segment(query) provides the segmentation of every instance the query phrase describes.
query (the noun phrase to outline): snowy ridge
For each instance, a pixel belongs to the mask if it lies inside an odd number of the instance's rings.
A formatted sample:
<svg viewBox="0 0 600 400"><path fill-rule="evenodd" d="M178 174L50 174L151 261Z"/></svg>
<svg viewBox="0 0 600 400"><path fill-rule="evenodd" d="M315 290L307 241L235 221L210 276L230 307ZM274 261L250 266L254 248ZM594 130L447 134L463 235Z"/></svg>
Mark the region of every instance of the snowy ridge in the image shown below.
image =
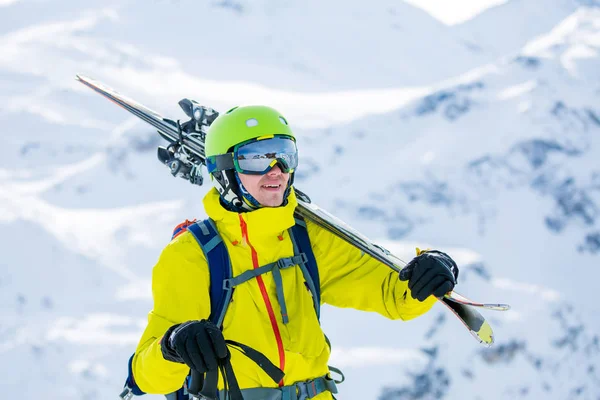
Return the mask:
<svg viewBox="0 0 600 400"><path fill-rule="evenodd" d="M562 0L545 5L533 0L511 0L457 26L447 27L421 10L403 3L381 0L367 7L361 2L227 1L202 5L190 1L122 2L87 2L83 10L70 1L57 3L0 2L0 136L3 140L3 157L0 163L0 301L4 323L0 326L1 392L5 397L112 398L119 392L126 374L126 361L134 348L150 308L150 272L174 225L188 218L203 218L200 199L207 190L172 178L155 157L159 137L148 127L74 81L75 73L87 73L169 117L184 118L176 103L185 96L222 110L239 102L276 104L295 126L302 155L296 183L316 202L409 261L416 246L438 248L452 254L461 266L458 291L474 299L511 303L513 310L506 313L484 312L496 331L496 347L481 349L450 314L438 305L428 315L405 324L366 313L323 307L323 327L333 343L332 364L343 368L348 380L340 387L342 399L500 399L597 399L600 392L600 327L595 296L600 239L600 170L598 166L600 129L600 10L597 1ZM192 14L195 22L172 23Z"/></svg>

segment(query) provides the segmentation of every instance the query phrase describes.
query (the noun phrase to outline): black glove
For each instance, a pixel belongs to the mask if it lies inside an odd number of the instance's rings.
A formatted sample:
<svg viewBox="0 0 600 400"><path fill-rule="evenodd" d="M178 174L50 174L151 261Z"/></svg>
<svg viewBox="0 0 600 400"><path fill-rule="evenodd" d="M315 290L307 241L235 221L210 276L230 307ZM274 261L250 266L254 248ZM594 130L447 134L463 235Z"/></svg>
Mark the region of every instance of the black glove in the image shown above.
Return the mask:
<svg viewBox="0 0 600 400"><path fill-rule="evenodd" d="M441 297L452 290L456 284L459 272L456 263L445 253L433 250L421 253L407 264L400 272L399 277L401 281L408 281L408 286L411 292L412 298L422 302L431 295L437 297Z"/></svg>
<svg viewBox="0 0 600 400"><path fill-rule="evenodd" d="M229 353L225 340L221 331L217 326L210 322L205 320L192 320L184 323L175 325L168 329L161 342L161 349L163 356L166 360L186 364L192 369L200 373L204 373L208 371L217 370L219 361L229 358Z"/></svg>

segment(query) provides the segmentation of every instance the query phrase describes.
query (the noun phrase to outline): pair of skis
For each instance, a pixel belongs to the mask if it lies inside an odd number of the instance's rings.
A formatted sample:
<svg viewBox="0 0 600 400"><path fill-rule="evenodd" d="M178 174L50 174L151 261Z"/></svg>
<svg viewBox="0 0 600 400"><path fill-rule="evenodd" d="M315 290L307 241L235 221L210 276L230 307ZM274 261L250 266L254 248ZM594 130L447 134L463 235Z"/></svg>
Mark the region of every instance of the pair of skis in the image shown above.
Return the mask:
<svg viewBox="0 0 600 400"><path fill-rule="evenodd" d="M169 144L167 148L159 147L158 155L160 160L170 167L172 175L182 177L196 184L202 185L201 165L205 165L204 141L206 130L218 114L211 109L201 106L193 100L183 99L179 104L191 120L183 124L163 117L154 111L120 94L116 91L97 81L81 75L77 75L77 80L154 127ZM365 253L375 258L396 271L400 271L404 266L404 262L384 248L376 244L360 233L326 211L313 204L307 196L297 189L298 205L295 212L302 217L323 227ZM453 312L475 338L484 345L491 346L494 341L493 332L489 324L476 308L501 311L509 310L510 306L503 304L489 304L475 302L453 291L438 300Z"/></svg>

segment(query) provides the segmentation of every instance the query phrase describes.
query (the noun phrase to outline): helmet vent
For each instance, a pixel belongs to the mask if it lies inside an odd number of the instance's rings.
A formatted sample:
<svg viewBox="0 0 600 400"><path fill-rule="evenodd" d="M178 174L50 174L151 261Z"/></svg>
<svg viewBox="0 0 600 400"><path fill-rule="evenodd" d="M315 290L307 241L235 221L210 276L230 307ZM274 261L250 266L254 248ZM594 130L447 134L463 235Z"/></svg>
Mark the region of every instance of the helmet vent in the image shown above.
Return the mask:
<svg viewBox="0 0 600 400"><path fill-rule="evenodd" d="M287 121L284 117L280 116L279 115L279 119L281 123L287 126L288 125Z"/></svg>
<svg viewBox="0 0 600 400"><path fill-rule="evenodd" d="M249 127L254 127L259 125L258 120L254 118L249 118L251 119L246 120L246 126Z"/></svg>

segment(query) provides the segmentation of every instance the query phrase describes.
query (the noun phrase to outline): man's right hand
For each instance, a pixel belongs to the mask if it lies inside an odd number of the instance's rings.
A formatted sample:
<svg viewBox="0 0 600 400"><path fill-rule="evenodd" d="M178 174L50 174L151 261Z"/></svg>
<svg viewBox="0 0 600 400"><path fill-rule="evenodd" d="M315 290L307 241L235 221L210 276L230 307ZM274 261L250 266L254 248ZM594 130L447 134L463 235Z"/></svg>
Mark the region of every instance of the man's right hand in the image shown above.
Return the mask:
<svg viewBox="0 0 600 400"><path fill-rule="evenodd" d="M229 354L225 340L221 331L217 326L210 322L205 320L192 320L184 323L175 325L168 329L161 341L161 350L164 358L169 361L187 364L192 369L202 373L218 369L219 361L227 358Z"/></svg>

